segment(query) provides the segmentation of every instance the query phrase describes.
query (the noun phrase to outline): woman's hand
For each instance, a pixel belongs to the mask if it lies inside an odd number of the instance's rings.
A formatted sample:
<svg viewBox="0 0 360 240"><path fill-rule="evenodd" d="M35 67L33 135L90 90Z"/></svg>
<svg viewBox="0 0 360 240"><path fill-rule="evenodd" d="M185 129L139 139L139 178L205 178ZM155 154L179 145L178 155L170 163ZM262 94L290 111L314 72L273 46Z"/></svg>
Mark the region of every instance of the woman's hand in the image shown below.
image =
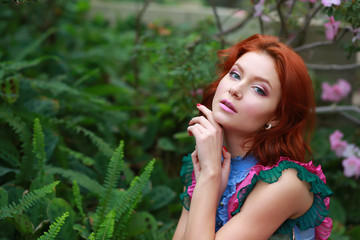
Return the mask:
<svg viewBox="0 0 360 240"><path fill-rule="evenodd" d="M201 173L207 173L211 174L220 173L221 167L221 155L223 140L223 131L220 125L214 120L212 111L207 108L206 106L198 104L197 107L205 116L201 116L192 118L189 123L190 126L187 129L189 134L195 137L197 158L198 158L201 171Z"/></svg>

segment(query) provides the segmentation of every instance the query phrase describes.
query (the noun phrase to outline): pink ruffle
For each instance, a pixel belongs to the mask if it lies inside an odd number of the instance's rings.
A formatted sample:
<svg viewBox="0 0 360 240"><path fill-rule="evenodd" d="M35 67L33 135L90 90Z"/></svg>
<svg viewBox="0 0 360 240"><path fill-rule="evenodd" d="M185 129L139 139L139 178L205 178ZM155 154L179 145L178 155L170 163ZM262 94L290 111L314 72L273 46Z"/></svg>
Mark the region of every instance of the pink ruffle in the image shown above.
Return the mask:
<svg viewBox="0 0 360 240"><path fill-rule="evenodd" d="M238 185L236 189L236 193L230 198L229 203L228 213L229 221L232 216L231 213L235 211L239 206L238 198L237 198L239 191L251 183L252 178L256 175L259 175L260 172L268 170L272 168L278 167L280 162L285 161L290 161L294 162L299 165L304 167L308 171L316 175L326 184L326 178L322 170L320 165L316 167L311 161L307 163L297 162L299 161L290 160L290 158L284 157L280 157L279 161L276 165L270 166L255 165L250 171L247 177L240 183ZM325 240L329 238L332 228L332 221L330 217L326 217L321 224L315 228L316 239ZM324 203L327 209L329 209L329 198L324 199Z"/></svg>
<svg viewBox="0 0 360 240"><path fill-rule="evenodd" d="M191 200L193 193L196 183L196 180L194 171L193 171L191 176L192 178L192 184L188 187L187 191L189 195L190 199Z"/></svg>

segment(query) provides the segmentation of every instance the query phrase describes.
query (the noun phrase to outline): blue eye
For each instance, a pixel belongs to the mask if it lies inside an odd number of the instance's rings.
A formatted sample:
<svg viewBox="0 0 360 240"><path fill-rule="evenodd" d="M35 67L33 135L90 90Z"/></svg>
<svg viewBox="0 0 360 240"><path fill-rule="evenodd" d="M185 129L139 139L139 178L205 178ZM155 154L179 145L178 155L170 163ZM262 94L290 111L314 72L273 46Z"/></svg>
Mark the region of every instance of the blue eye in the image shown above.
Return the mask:
<svg viewBox="0 0 360 240"><path fill-rule="evenodd" d="M240 75L234 71L231 71L230 74L231 77L237 79L241 79Z"/></svg>
<svg viewBox="0 0 360 240"><path fill-rule="evenodd" d="M266 96L266 94L264 90L259 87L256 87L254 88L256 93L262 96Z"/></svg>

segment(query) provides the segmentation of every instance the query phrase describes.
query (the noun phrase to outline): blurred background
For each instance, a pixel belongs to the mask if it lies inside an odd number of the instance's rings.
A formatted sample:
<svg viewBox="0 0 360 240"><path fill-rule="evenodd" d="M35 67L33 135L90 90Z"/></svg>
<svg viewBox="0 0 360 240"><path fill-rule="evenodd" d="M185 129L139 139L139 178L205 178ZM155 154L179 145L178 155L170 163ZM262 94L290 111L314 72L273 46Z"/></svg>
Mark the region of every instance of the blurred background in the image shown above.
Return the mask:
<svg viewBox="0 0 360 240"><path fill-rule="evenodd" d="M179 196L184 188L179 176L183 157L194 150L194 141L186 132L189 120L197 114L196 103L201 101L204 86L216 78L216 52L256 33L275 35L291 46L304 58L313 81L316 94L318 119L312 144L315 164L323 167L328 183L334 194L331 200L330 215L333 219L334 229L330 239L360 239L360 137L360 83L359 79L360 1L280 0L241 1L237 0L134 0L130 1L108 0L51 0L1 0L0 5L0 234L0 239L37 239L47 233L57 239L171 239L182 209Z"/></svg>

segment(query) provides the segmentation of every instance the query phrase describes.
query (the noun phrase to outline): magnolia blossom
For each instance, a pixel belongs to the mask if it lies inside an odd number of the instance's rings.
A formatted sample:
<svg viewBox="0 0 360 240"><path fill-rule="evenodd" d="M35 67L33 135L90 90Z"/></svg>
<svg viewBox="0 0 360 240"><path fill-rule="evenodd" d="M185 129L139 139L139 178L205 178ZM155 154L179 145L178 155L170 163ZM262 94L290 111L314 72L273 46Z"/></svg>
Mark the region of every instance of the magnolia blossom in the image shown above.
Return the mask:
<svg viewBox="0 0 360 240"><path fill-rule="evenodd" d="M338 79L337 83L333 85L329 85L331 84L327 83L328 82L322 83L322 93L321 97L323 101L338 102L344 98L350 93L351 89L351 85L346 80L342 79Z"/></svg>
<svg viewBox="0 0 360 240"><path fill-rule="evenodd" d="M360 159L353 155L353 156L347 158L342 161L342 165L344 168L344 175L347 177L351 177L355 176L357 179L360 175Z"/></svg>
<svg viewBox="0 0 360 240"><path fill-rule="evenodd" d="M254 17L257 17L261 16L264 9L264 6L265 0L259 0L259 2L254 6L255 10Z"/></svg>
<svg viewBox="0 0 360 240"><path fill-rule="evenodd" d="M324 24L326 37L327 40L333 40L337 34L339 26L340 26L340 21L335 21L334 17L332 15L329 19L329 22L328 22Z"/></svg>
<svg viewBox="0 0 360 240"><path fill-rule="evenodd" d="M338 157L342 157L345 150L348 144L346 141L341 140L343 136L343 134L341 131L337 130L332 133L329 138L330 142L331 150L335 151L335 152Z"/></svg>
<svg viewBox="0 0 360 240"><path fill-rule="evenodd" d="M360 157L360 151L359 147L358 147L354 144L347 144L343 152L342 151L342 156L345 157L350 157L354 155L358 157Z"/></svg>
<svg viewBox="0 0 360 240"><path fill-rule="evenodd" d="M331 7L333 5L340 5L341 1L342 0L322 0L321 3L326 7Z"/></svg>

